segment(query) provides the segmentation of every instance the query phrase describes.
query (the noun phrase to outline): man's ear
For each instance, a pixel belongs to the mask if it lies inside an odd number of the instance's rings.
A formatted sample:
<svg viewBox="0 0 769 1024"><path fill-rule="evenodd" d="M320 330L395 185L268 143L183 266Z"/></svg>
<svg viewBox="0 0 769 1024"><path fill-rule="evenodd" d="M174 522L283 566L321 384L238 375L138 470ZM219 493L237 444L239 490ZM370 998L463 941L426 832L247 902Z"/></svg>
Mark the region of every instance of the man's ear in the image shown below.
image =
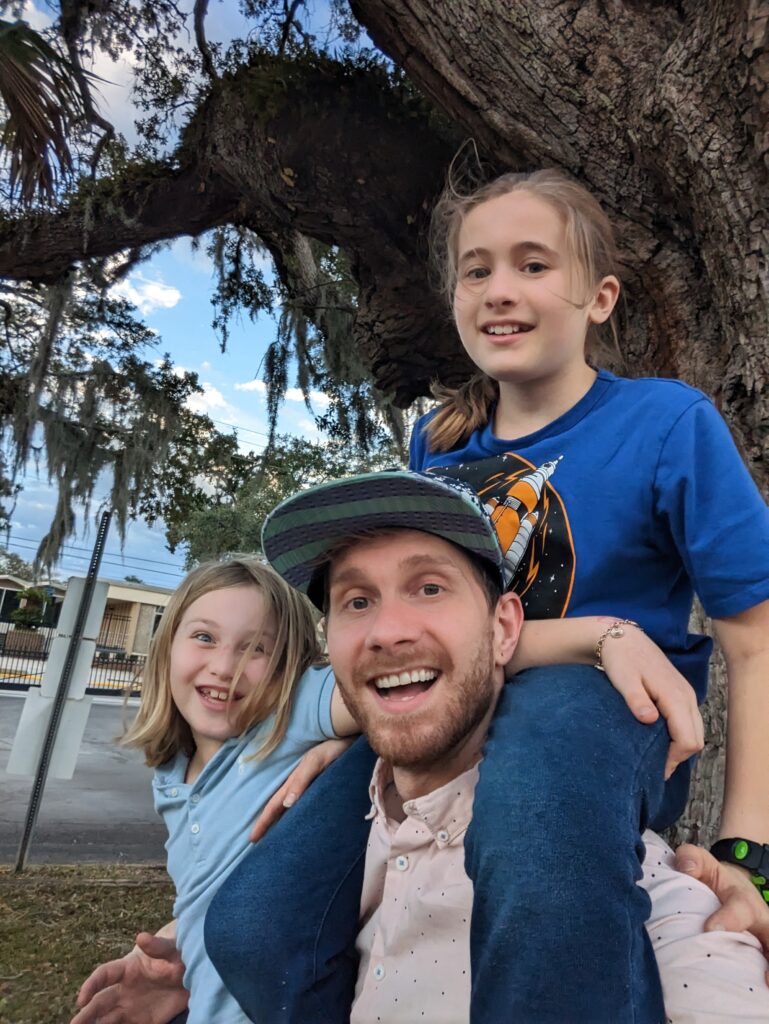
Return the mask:
<svg viewBox="0 0 769 1024"><path fill-rule="evenodd" d="M502 595L499 599L495 611L494 634L494 660L496 665L503 667L507 665L513 655L524 619L522 604L517 594L509 592Z"/></svg>

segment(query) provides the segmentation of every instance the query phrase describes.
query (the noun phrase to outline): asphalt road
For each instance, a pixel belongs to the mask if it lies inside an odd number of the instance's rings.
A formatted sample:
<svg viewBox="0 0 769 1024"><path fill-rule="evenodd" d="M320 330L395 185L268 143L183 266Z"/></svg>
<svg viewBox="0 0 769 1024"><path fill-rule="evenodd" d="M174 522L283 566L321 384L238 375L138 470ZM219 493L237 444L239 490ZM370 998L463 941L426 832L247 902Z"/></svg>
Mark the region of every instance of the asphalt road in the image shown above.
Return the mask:
<svg viewBox="0 0 769 1024"><path fill-rule="evenodd" d="M98 698L91 708L73 780L52 779L47 781L36 826L32 836L28 864L82 862L165 863L165 828L153 809L150 784L152 771L144 765L140 752L119 748L113 738L121 732L124 716L131 711L123 708L119 699ZM23 697L0 692L0 863L15 863L33 781L31 776L9 775L5 770L23 703Z"/></svg>

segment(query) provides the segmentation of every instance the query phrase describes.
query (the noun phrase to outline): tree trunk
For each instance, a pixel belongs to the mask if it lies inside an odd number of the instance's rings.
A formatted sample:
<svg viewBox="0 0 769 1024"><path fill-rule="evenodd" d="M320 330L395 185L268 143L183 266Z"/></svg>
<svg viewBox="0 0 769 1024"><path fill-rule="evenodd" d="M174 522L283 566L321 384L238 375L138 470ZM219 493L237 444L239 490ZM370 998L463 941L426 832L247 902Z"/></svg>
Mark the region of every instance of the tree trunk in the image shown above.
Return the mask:
<svg viewBox="0 0 769 1024"><path fill-rule="evenodd" d="M717 840L724 789L726 728L727 724L726 673L723 653L716 644L711 663L709 693L702 710L705 727L705 748L699 757L693 773L689 801L684 813L675 825L665 835L673 848L686 841L709 847ZM690 624L691 632L712 632L709 621L697 602Z"/></svg>
<svg viewBox="0 0 769 1024"><path fill-rule="evenodd" d="M558 166L585 183L607 209L618 230L627 304L623 340L626 373L680 377L714 396L764 494L769 488L769 60L769 0L682 0L674 5L647 0L352 0L353 11L377 44L435 107L375 69L352 68L323 58L295 62L261 55L215 84L189 123L173 160L126 171L125 179L102 183L58 213L0 222L0 274L40 281L58 278L72 262L229 222L249 226L263 238L290 293L315 317L315 273L306 237L337 245L346 251L359 289L351 336L381 388L403 406L427 392L433 378L455 383L469 368L441 301L429 287L424 239L429 213L450 159L462 137L472 136L485 159L499 170ZM713 759L723 742L725 697L718 682L708 708L713 746L701 760L686 826L691 834L712 836L717 770Z"/></svg>

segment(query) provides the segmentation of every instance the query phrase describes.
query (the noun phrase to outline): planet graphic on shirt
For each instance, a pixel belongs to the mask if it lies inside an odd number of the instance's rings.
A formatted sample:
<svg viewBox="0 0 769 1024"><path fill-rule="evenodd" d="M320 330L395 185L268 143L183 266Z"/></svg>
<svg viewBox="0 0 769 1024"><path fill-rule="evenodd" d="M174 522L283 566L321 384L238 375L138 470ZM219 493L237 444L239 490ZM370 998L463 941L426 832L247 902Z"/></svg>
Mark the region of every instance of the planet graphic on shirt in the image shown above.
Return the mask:
<svg viewBox="0 0 769 1024"><path fill-rule="evenodd" d="M432 472L455 477L470 485L482 500L496 529L505 558L508 587L520 596L527 618L560 618L566 613L572 593L576 560L570 525L562 499L550 481L557 471L561 455L536 466L512 451L488 459L442 467L431 467Z"/></svg>

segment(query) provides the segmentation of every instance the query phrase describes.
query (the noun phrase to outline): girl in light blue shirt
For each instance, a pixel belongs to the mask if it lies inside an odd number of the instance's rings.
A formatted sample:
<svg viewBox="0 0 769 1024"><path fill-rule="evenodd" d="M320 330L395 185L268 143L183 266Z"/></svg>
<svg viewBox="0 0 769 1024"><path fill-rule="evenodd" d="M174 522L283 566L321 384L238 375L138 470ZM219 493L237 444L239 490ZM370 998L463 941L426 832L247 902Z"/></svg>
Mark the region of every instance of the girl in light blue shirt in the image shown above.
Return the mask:
<svg viewBox="0 0 769 1024"><path fill-rule="evenodd" d="M310 748L325 740L350 734L358 729L340 698L330 668L317 666L320 656L316 624L309 602L257 559L244 558L204 565L192 572L173 595L160 622L144 672L140 710L122 742L143 748L148 764L156 768L153 784L155 805L168 827L168 870L176 886L175 921L159 933L174 938L185 967L184 986L189 991L188 1024L244 1024L248 1019L225 987L206 954L203 939L204 915L216 889L249 849L249 824ZM128 957L143 955L135 949Z"/></svg>

